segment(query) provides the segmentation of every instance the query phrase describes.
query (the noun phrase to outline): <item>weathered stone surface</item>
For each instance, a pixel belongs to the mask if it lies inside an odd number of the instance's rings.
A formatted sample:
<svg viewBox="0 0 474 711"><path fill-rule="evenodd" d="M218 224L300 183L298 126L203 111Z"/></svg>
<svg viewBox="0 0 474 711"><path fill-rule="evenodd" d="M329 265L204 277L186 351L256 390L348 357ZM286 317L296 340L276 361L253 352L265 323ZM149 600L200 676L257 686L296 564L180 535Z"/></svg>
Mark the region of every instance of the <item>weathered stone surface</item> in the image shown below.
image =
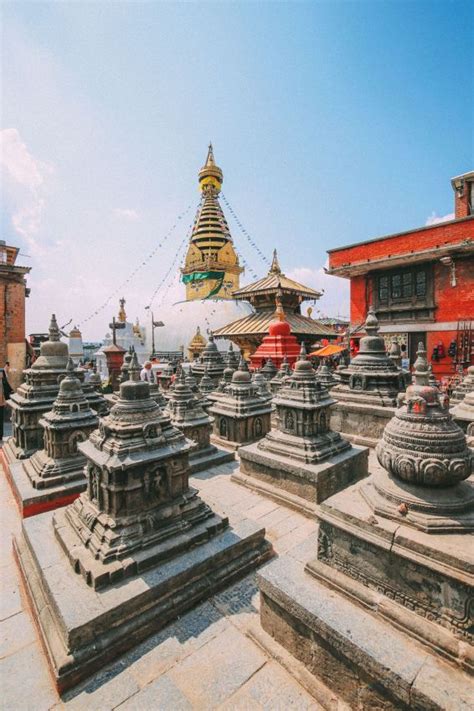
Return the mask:
<svg viewBox="0 0 474 711"><path fill-rule="evenodd" d="M465 377L461 381L456 387L452 393L450 400L452 405L458 405L465 397L468 393L474 390L474 366L469 366L466 373Z"/></svg>
<svg viewBox="0 0 474 711"><path fill-rule="evenodd" d="M129 368L130 380L121 384L119 398L109 414L80 448L87 459L88 487L82 496L66 509L25 520L22 530L15 543L15 552L40 629L59 690L71 686L95 669L179 615L197 602L265 560L272 553L262 528L243 519L232 530L226 518L216 515L189 485L188 453L192 445L151 398L149 384L138 380L138 364L134 353Z"/></svg>
<svg viewBox="0 0 474 711"><path fill-rule="evenodd" d="M241 447L239 451L241 470L233 475L233 480L286 503L306 513L311 513L312 507L308 507L307 502L313 506L353 482L367 475L368 450L354 447L338 433L329 429L329 410L334 401L330 397L327 390L318 382L303 345L300 357L291 376L287 377L274 400L276 411L276 428L272 430L258 443Z"/></svg>
<svg viewBox="0 0 474 711"><path fill-rule="evenodd" d="M208 342L202 352L200 358L192 363L191 368L193 374L200 380L206 371L208 375L213 381L216 387L221 378L225 367L225 365L223 357L216 345L212 333L210 333Z"/></svg>
<svg viewBox="0 0 474 711"><path fill-rule="evenodd" d="M361 607L312 578L305 572L301 563L285 556L265 567L257 576L261 593L261 621L264 629L305 664L307 668L353 708L399 709L404 708L454 709L469 709L474 687L468 674L439 659L426 648L400 631L365 607ZM450 699L441 691L445 688L451 691ZM431 672L424 675L423 670L428 667Z"/></svg>
<svg viewBox="0 0 474 711"><path fill-rule="evenodd" d="M468 447L474 448L474 389L467 393L461 402L455 405L450 411L456 422L466 434Z"/></svg>
<svg viewBox="0 0 474 711"><path fill-rule="evenodd" d="M393 409L387 418L383 417L383 408L396 408L398 393L405 388L405 377L386 352L384 339L378 335L379 325L372 307L368 312L365 328L367 335L361 339L359 352L352 360L349 367L338 369L337 375L341 382L331 389L331 395L338 401L338 405L334 408L332 416L332 427L346 436L353 436L358 443L373 445L380 436L386 422L393 414Z"/></svg>
<svg viewBox="0 0 474 711"><path fill-rule="evenodd" d="M44 415L39 421L44 431L44 449L37 451L28 459L12 463L9 468L9 477L15 497L24 517L70 503L86 488L86 480L84 470L86 459L77 449L77 444L85 440L98 424L98 419L84 395L79 381L75 376L73 360L69 359L66 377L62 379L58 395L53 404L52 410Z"/></svg>
<svg viewBox="0 0 474 711"><path fill-rule="evenodd" d="M214 417L213 441L226 447L237 448L244 444L261 439L270 429L270 421L272 409L270 400L261 396L256 385L252 382L247 363L242 357L238 369L233 373L230 385L224 385L223 391L218 393L214 403L209 410Z"/></svg>

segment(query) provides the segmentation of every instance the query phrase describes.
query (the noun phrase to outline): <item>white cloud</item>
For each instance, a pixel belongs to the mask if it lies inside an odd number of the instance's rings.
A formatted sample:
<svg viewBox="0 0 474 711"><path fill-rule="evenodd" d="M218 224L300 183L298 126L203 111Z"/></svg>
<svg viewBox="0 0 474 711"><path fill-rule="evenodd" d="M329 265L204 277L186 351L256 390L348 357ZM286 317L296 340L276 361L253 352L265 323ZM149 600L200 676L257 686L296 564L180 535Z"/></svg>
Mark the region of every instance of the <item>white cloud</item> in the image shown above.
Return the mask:
<svg viewBox="0 0 474 711"><path fill-rule="evenodd" d="M133 221L137 221L139 219L139 215L137 211L133 209L127 208L117 208L113 210L115 218Z"/></svg>
<svg viewBox="0 0 474 711"><path fill-rule="evenodd" d="M350 283L348 279L333 276L326 274L323 267L317 268L301 267L297 267L286 273L288 277L302 284L324 292L313 308L312 318L333 317L338 316L348 318L350 311ZM303 307L303 313L306 313L306 304Z"/></svg>
<svg viewBox="0 0 474 711"><path fill-rule="evenodd" d="M436 224L448 221L453 220L455 217L454 213L450 213L446 215L442 216L439 216L433 211L430 217L428 217L426 223L425 223L427 226Z"/></svg>
<svg viewBox="0 0 474 711"><path fill-rule="evenodd" d="M45 205L44 193L46 176L52 171L51 166L41 162L33 157L22 139L18 130L14 128L10 128L0 131L0 161L2 168L2 183L4 188L7 207L11 213L11 221L16 232L27 241L30 250L37 254L42 254L43 250L35 238L40 228L42 216Z"/></svg>

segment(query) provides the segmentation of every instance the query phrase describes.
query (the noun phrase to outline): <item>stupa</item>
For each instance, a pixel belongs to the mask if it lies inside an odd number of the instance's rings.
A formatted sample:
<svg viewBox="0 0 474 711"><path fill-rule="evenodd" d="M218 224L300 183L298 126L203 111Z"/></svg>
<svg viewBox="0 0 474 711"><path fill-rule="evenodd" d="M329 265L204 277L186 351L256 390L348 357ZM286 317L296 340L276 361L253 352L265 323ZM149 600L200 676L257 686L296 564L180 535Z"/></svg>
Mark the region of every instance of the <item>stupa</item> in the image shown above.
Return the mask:
<svg viewBox="0 0 474 711"><path fill-rule="evenodd" d="M30 368L24 371L24 381L12 395L8 402L11 412L13 433L1 450L6 463L30 457L34 452L43 448L43 429L39 422L40 418L47 412L51 410L53 403L58 394L60 379L65 376L68 359L68 345L60 340L60 334L55 315L53 313L49 329L49 339L41 344L39 357L35 361Z"/></svg>
<svg viewBox="0 0 474 711"><path fill-rule="evenodd" d="M166 396L166 394L169 390L171 386L174 373L174 366L170 363L166 363L157 377L158 384Z"/></svg>
<svg viewBox="0 0 474 711"><path fill-rule="evenodd" d="M202 407L199 400L192 391L182 368L174 384L167 406L167 412L171 419L172 424L180 430L190 440L195 443L195 448L190 452L189 463L191 474L234 459L234 453L222 450L210 443L210 437L213 426L213 418L208 415Z"/></svg>
<svg viewBox="0 0 474 711"><path fill-rule="evenodd" d="M147 337L145 328L141 326L138 320L134 323L128 320L125 308L126 301L123 297L119 299L119 309L117 317L109 325L111 331L106 334L102 346L95 354L96 362L99 372L104 379L113 375L110 371L108 363L115 367L114 357L112 354L112 360L110 353L122 348L125 353L131 348L136 352L139 363L145 362L148 358L150 354L150 348L147 342ZM119 369L123 360L119 359L118 367ZM114 384L114 390L118 390L118 385ZM109 354L107 361L107 353Z"/></svg>
<svg viewBox="0 0 474 711"><path fill-rule="evenodd" d="M375 446L382 434L385 426L395 413L398 393L405 388L404 377L390 357L386 353L384 340L379 334L379 325L372 306L368 313L365 325L366 336L360 339L360 350L347 367L337 371L342 381L331 389L331 394L337 402L331 412L331 428L357 443Z"/></svg>
<svg viewBox="0 0 474 711"><path fill-rule="evenodd" d="M330 430L330 407L336 403L318 380L302 344L300 357L292 373L273 400L276 411L276 428L270 431L259 442L239 448L240 470L232 475L233 480L309 515L314 515L318 503L363 477L367 476L368 448L353 446L338 433Z"/></svg>
<svg viewBox="0 0 474 711"><path fill-rule="evenodd" d="M464 399L468 392L474 391L474 366L469 366L467 370L466 374L462 380L457 385L453 391L450 400L452 405L458 404Z"/></svg>
<svg viewBox="0 0 474 711"><path fill-rule="evenodd" d="M272 398L272 393L269 386L268 382L260 370L255 370L252 375L252 380L253 384L257 387L257 391L262 398L271 402Z"/></svg>
<svg viewBox="0 0 474 711"><path fill-rule="evenodd" d="M13 544L31 606L37 620L46 652L58 689L63 692L190 608L265 560L272 552L261 527L246 519L229 528L228 519L217 516L189 485L188 455L193 446L162 412L150 395L149 383L136 380L138 373L135 369L132 380L120 385L120 398L87 441L78 446L86 458L87 489L74 503L65 508L23 521L21 532Z"/></svg>
<svg viewBox="0 0 474 711"><path fill-rule="evenodd" d="M213 404L214 400L211 394L215 391L215 387L214 383L208 374L207 369L206 368L202 377L199 384L200 400L200 404L204 411L208 412L209 407Z"/></svg>
<svg viewBox="0 0 474 711"><path fill-rule="evenodd" d="M224 359L226 366L236 370L238 366L239 362L239 354L234 348L232 343L230 343L227 353L225 355Z"/></svg>
<svg viewBox="0 0 474 711"><path fill-rule="evenodd" d="M468 447L474 448L474 389L465 395L464 399L459 403L452 407L450 411L456 422L466 434Z"/></svg>
<svg viewBox="0 0 474 711"><path fill-rule="evenodd" d="M70 331L69 336L69 341L68 348L70 357L74 360L75 365L79 365L83 361L84 357L84 350L81 332L77 326L73 326L75 327Z"/></svg>
<svg viewBox="0 0 474 711"><path fill-rule="evenodd" d="M350 708L417 709L467 709L472 705L472 573L474 566L472 531L474 527L474 482L468 478L472 470L472 454L467 447L463 433L449 416L447 398L428 384L428 368L424 348L420 343L413 384L407 388L404 403L387 426L377 449L378 462L370 477L327 499L318 507L319 529L316 556L305 565L298 556L284 556L263 570L258 577L261 594L261 620L264 628Z"/></svg>
<svg viewBox="0 0 474 711"><path fill-rule="evenodd" d="M412 379L411 374L408 370L404 370L402 366L402 357L401 348L397 337L393 337L391 343L388 355L396 367L402 374L404 379L404 383L405 387L411 384Z"/></svg>
<svg viewBox="0 0 474 711"><path fill-rule="evenodd" d="M29 459L18 461L10 465L10 478L13 492L22 516L26 517L69 504L86 488L86 479L84 474L85 458L77 449L77 444L85 440L98 425L97 415L92 410L83 393L80 382L75 374L73 360L69 358L66 377L62 378L58 395L55 400L52 409L40 418L39 425L44 429L44 449L36 451Z"/></svg>
<svg viewBox="0 0 474 711"><path fill-rule="evenodd" d="M213 439L216 443L230 448L237 449L242 445L258 440L265 436L270 429L271 425L270 419L272 410L271 401L264 399L259 395L257 387L252 381L247 363L241 355L239 366L233 374L230 384L226 385L223 392L219 392L216 400L209 410L214 417Z"/></svg>
<svg viewBox="0 0 474 711"><path fill-rule="evenodd" d="M291 367L288 362L288 361L285 355L281 363L280 367L276 375L272 379L269 384L271 390L273 394L277 394L287 377L291 375L292 371Z"/></svg>
<svg viewBox="0 0 474 711"><path fill-rule="evenodd" d="M329 390L336 385L338 381L336 380L331 372L329 367L324 358L317 369L315 373L317 381L324 387Z"/></svg>
<svg viewBox="0 0 474 711"><path fill-rule="evenodd" d="M132 358L133 352L133 348L131 345L128 350L125 354L123 360L120 370L119 383L126 382L129 378L129 369Z"/></svg>
<svg viewBox="0 0 474 711"><path fill-rule="evenodd" d="M284 358L292 365L295 363L298 358L300 350L300 346L296 337L292 334L290 324L286 319L279 292L276 297L276 307L275 320L270 323L268 331L268 335L265 336L255 352L251 357L251 364L253 368L267 368L264 374L268 380L274 377ZM272 374L273 366L275 370Z"/></svg>
<svg viewBox="0 0 474 711"><path fill-rule="evenodd" d="M160 330L160 348L164 351L175 351L188 345L195 334L197 324L206 325L206 331L211 331L230 322L253 313L253 308L248 302L231 298L240 285L240 277L243 272L224 213L219 201L219 197L224 179L222 170L216 163L212 145L209 146L205 163L199 172L199 187L201 194L201 201L194 221L184 264L181 270L181 278L184 284L185 292L183 299L171 304L163 305L160 311L160 319L165 324Z"/></svg>
<svg viewBox="0 0 474 711"><path fill-rule="evenodd" d="M188 348L188 356L190 361L193 361L199 358L206 345L206 339L202 336L199 325L197 327L196 332L193 337L189 343Z"/></svg>
<svg viewBox="0 0 474 711"><path fill-rule="evenodd" d="M200 359L192 363L191 366L192 373L200 380L205 370L216 386L217 386L225 368L223 356L216 346L212 333L210 333L208 342L202 352Z"/></svg>
<svg viewBox="0 0 474 711"><path fill-rule="evenodd" d="M162 390L156 380L155 374L152 367L150 370L150 379L149 383L150 387L150 397L158 404L160 408L165 408L167 405L167 401Z"/></svg>

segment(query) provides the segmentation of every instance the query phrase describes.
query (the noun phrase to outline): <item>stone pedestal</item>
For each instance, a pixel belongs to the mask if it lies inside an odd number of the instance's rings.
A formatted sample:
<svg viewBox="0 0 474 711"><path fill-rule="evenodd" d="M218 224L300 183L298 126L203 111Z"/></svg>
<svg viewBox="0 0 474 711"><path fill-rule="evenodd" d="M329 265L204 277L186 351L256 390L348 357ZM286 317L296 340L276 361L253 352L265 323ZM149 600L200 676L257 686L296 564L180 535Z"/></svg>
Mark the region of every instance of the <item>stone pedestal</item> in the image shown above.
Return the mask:
<svg viewBox="0 0 474 711"><path fill-rule="evenodd" d="M49 340L41 344L40 355L30 368L24 371L25 380L13 395L8 402L11 412L13 431L12 437L8 439L2 450L2 455L6 465L16 460L29 458L35 451L43 449L43 429L39 423L40 418L50 410L59 391L60 380L65 376L68 359L68 349L67 344L60 341L60 335L55 316L53 313L49 329Z"/></svg>
<svg viewBox="0 0 474 711"><path fill-rule="evenodd" d="M331 427L356 443L375 446L387 422L393 417L397 403L397 394L405 388L404 376L395 363L386 353L384 339L378 335L379 325L372 308L369 311L365 326L367 336L361 339L359 352L352 360L349 366L338 370L339 383L332 388L331 395L338 403L331 412Z"/></svg>
<svg viewBox="0 0 474 711"><path fill-rule="evenodd" d="M188 482L189 471L188 458L192 445L170 422L150 396L148 383L138 381L138 368L130 368L132 380L121 385L119 399L98 429L79 448L87 460L87 489L72 505L55 512L49 512L23 521L21 534L15 539L14 548L28 598L38 624L51 670L60 691L72 686L193 606L268 558L272 550L264 538L264 529L244 519L233 529L202 500Z"/></svg>
<svg viewBox="0 0 474 711"><path fill-rule="evenodd" d="M46 413L39 421L44 430L44 449L35 452L29 459L16 462L11 465L8 473L13 492L22 516L26 517L69 504L87 487L84 471L86 459L77 449L77 444L85 440L98 424L98 418L90 408L81 388L79 380L75 376L73 362L70 358L67 370L68 374L61 382L59 393L50 412Z"/></svg>
<svg viewBox="0 0 474 711"><path fill-rule="evenodd" d="M260 573L261 617L263 628L308 666L309 671L325 683L352 708L468 709L472 706L474 666L472 616L472 597L474 566L474 484L470 478L473 457L460 430L449 416L446 398L428 384L428 366L421 348L415 371L415 385L408 387L403 406L397 411L376 451L380 464L375 466L370 477L324 501L318 508L319 527L317 549L307 564L284 556Z"/></svg>
<svg viewBox="0 0 474 711"><path fill-rule="evenodd" d="M276 411L276 427L257 443L240 448L240 471L233 474L233 480L309 515L314 515L317 504L343 488L367 475L367 464L368 452L366 448L354 447L338 433L329 429L329 409L334 403L327 391L316 379L315 373L307 357L303 344L301 356L292 374L281 388L274 400Z"/></svg>
<svg viewBox="0 0 474 711"><path fill-rule="evenodd" d="M217 398L209 411L214 416L213 433L213 442L229 449L238 449L241 445L250 443L258 440L265 436L270 429L272 407L270 401L262 398L259 394L257 388L252 382L246 361L241 357L239 368L233 373L231 383L225 386L223 392L217 393Z"/></svg>
<svg viewBox="0 0 474 711"><path fill-rule="evenodd" d="M190 378L184 374L182 369L171 391L167 406L167 412L170 416L172 424L180 430L195 445L189 456L189 464L191 473L209 469L211 466L234 460L234 454L219 448L209 442L213 424L213 419L203 409L200 402L193 393L189 385Z"/></svg>

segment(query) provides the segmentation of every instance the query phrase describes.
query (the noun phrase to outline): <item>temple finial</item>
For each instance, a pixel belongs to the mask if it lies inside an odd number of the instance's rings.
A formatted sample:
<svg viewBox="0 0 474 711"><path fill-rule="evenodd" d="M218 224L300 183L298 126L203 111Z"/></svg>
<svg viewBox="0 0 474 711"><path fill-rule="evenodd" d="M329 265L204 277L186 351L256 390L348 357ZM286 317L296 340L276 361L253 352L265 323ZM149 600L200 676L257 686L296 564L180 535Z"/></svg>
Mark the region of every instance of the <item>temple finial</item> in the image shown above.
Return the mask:
<svg viewBox="0 0 474 711"><path fill-rule="evenodd" d="M305 342L303 341L301 345L301 347L299 357L299 361L306 361L307 359L307 352Z"/></svg>
<svg viewBox="0 0 474 711"><path fill-rule="evenodd" d="M55 314L52 314L49 329L49 340L52 341L59 341L60 339L60 334Z"/></svg>
<svg viewBox="0 0 474 711"><path fill-rule="evenodd" d="M282 303L282 293L280 289L278 289L278 290L275 297L276 309L275 313L276 317L279 321L285 321L286 319L284 309Z"/></svg>
<svg viewBox="0 0 474 711"><path fill-rule="evenodd" d="M68 376L72 376L74 373L75 368L74 364L73 359L69 356L67 364L66 369Z"/></svg>
<svg viewBox="0 0 474 711"><path fill-rule="evenodd" d="M119 322L124 323L126 322L126 318L125 305L126 302L124 297L123 297L119 300L120 310L119 308L118 320Z"/></svg>
<svg viewBox="0 0 474 711"><path fill-rule="evenodd" d="M368 310L366 321L364 327L368 335L376 335L379 330L379 323L375 313L374 307L371 305Z"/></svg>
<svg viewBox="0 0 474 711"><path fill-rule="evenodd" d="M129 379L133 381L139 381L140 377L140 368L137 357L136 352L134 351L131 359L128 371L129 375Z"/></svg>
<svg viewBox="0 0 474 711"><path fill-rule="evenodd" d="M215 161L214 157L213 150L212 142L210 142L208 148L208 152L206 161L205 165L208 167L211 166L215 166Z"/></svg>
<svg viewBox="0 0 474 711"><path fill-rule="evenodd" d="M272 263L270 269L270 273L281 274L281 269L279 263L276 249L274 249L273 254Z"/></svg>
<svg viewBox="0 0 474 711"><path fill-rule="evenodd" d="M428 385L429 379L429 367L426 355L426 350L423 343L419 341L417 353L417 358L414 364L414 380L417 385Z"/></svg>

